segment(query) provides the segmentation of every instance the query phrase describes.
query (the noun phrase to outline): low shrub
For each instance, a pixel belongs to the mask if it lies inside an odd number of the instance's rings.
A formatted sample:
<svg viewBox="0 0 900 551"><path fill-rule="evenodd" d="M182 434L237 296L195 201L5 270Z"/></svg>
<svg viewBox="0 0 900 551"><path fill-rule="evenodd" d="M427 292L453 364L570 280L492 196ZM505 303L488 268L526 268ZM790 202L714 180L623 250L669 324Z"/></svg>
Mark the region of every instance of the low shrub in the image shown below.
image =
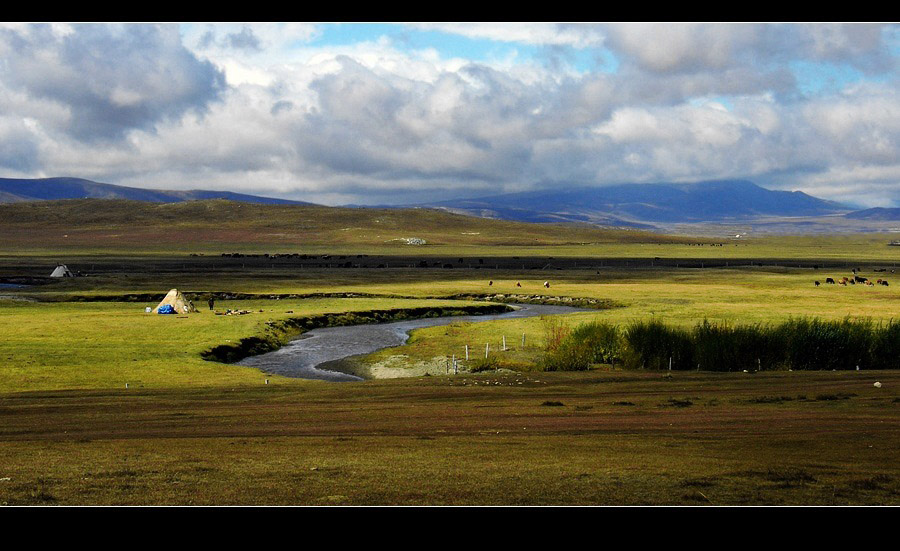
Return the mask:
<svg viewBox="0 0 900 551"><path fill-rule="evenodd" d="M469 362L468 366L469 372L474 373L498 370L500 364L499 359L495 356L490 356L487 358L479 358Z"/></svg>

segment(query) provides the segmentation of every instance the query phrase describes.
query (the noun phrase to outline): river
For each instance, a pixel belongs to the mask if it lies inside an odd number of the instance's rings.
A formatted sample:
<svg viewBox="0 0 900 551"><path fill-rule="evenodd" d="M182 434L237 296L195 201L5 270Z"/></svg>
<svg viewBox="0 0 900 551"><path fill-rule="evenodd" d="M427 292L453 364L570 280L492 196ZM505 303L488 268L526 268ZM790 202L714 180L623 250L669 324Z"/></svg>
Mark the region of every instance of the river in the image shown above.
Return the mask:
<svg viewBox="0 0 900 551"><path fill-rule="evenodd" d="M381 324L370 324L322 328L309 331L275 351L241 360L238 365L258 368L266 373L298 378L327 380L336 382L347 381L359 381L364 379L355 375L319 368L322 364L405 344L411 330L463 322L482 322L496 320L593 311L589 309L551 305L517 304L515 311L498 314L471 316L452 316L401 321Z"/></svg>

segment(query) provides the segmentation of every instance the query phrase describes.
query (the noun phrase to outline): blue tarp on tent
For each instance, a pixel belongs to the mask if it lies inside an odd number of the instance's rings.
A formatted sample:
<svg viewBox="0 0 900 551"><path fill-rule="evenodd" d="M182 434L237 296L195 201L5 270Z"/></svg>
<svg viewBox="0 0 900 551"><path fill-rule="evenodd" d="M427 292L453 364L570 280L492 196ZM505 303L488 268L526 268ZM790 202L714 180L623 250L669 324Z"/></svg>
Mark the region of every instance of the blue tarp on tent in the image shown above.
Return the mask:
<svg viewBox="0 0 900 551"><path fill-rule="evenodd" d="M160 314L175 314L176 312L173 306L169 304L165 304L165 305L160 306L157 313Z"/></svg>

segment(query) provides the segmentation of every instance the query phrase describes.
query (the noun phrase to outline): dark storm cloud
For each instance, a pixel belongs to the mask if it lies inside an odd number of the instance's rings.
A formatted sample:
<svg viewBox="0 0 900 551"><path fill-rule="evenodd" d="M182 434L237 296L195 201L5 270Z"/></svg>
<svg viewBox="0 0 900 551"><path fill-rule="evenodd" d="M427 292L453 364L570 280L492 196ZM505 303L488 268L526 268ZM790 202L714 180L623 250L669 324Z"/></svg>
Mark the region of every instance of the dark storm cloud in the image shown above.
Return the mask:
<svg viewBox="0 0 900 551"><path fill-rule="evenodd" d="M4 59L0 69L0 82L15 90L22 90L34 97L52 100L68 108L70 115L64 131L77 139L88 142L121 138L130 129L152 130L155 124L163 120L176 119L190 110L203 111L210 102L218 98L225 85L224 75L209 62L200 60L182 46L177 28L173 26L128 25L120 27L106 25L81 24L73 26L70 34L60 35L47 26L36 25L21 29L0 30L0 46Z"/></svg>

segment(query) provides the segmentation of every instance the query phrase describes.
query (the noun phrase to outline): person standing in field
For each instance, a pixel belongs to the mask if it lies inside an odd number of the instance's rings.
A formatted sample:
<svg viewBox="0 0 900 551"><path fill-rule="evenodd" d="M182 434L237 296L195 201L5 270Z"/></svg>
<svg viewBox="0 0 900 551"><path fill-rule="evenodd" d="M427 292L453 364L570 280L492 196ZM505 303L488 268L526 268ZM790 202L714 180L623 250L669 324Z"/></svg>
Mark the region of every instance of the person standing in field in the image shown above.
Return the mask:
<svg viewBox="0 0 900 551"><path fill-rule="evenodd" d="M210 310L212 311L214 308L214 298L212 297L210 297L208 301L208 305Z"/></svg>

